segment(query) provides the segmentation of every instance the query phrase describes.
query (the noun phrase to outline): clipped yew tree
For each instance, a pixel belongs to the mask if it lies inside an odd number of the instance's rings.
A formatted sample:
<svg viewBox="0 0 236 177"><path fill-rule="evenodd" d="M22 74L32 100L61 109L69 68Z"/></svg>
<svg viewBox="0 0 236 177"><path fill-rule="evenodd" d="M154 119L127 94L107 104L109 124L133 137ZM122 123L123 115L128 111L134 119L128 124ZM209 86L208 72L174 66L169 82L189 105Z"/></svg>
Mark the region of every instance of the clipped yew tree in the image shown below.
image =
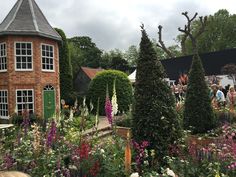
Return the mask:
<svg viewBox="0 0 236 177"><path fill-rule="evenodd" d="M170 88L167 84L164 79L165 75L164 69L161 63L158 59L154 49L150 40L147 35L145 30L142 25L142 35L140 45L140 50L137 65L137 70L135 88L134 99L133 114L133 124L132 133L135 141L139 143L143 141L148 141L150 144L149 148L156 150L156 156L161 164L164 156L168 155L168 151L171 146L181 137L181 128L179 118L176 111L175 106L174 98L171 92Z"/></svg>
<svg viewBox="0 0 236 177"><path fill-rule="evenodd" d="M204 73L204 71L201 60L198 54L195 54L193 57L192 63L189 74L189 79L187 87L186 99L185 103L184 116L183 124L185 129L191 129L193 134L200 133L204 133L213 128L214 128L215 122L215 118L211 104L211 102L209 94L209 89L205 80Z"/></svg>
<svg viewBox="0 0 236 177"><path fill-rule="evenodd" d="M101 115L105 115L105 109L104 111L105 105L106 91L107 85L108 87L109 95L110 99L111 99L113 92L113 87L114 81L115 79L116 95L117 95L118 111L119 112L121 113L129 111L129 107L132 102L132 86L130 81L128 78L127 74L123 72L115 70L105 70L100 72L95 76L95 77L90 83L87 96L89 100L91 100L94 106L98 105L97 104L98 99L99 97L99 111Z"/></svg>
<svg viewBox="0 0 236 177"><path fill-rule="evenodd" d="M61 37L62 39L62 43L60 43L59 48L59 57L60 83L60 92L61 98L67 100L65 101L69 101L71 97L73 90L73 85L72 80L73 82L72 75L72 71L71 60L68 46L68 42L65 34L63 30L56 28L55 29Z"/></svg>

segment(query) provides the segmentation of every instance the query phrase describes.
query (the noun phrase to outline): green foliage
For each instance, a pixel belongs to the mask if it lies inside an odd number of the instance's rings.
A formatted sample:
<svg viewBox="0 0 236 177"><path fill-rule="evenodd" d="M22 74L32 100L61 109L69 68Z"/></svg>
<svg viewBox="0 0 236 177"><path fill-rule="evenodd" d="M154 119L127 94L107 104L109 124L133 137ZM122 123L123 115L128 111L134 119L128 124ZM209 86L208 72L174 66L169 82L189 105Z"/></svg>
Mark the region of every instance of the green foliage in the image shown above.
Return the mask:
<svg viewBox="0 0 236 177"><path fill-rule="evenodd" d="M130 70L130 66L126 57L124 53L118 49L116 49L108 52L104 52L102 56L101 65L102 68L106 69L110 69L119 70L124 72L128 72Z"/></svg>
<svg viewBox="0 0 236 177"><path fill-rule="evenodd" d="M156 40L153 40L152 43L153 43L153 47L156 52L157 58L161 60L170 58L164 50L157 46L157 44ZM178 57L182 55L180 49L181 48L177 45L173 45L166 48L171 52L173 56Z"/></svg>
<svg viewBox="0 0 236 177"><path fill-rule="evenodd" d="M116 56L117 57L113 57L111 60L110 68L116 70L122 71L124 72L128 71L129 67L128 62L120 56Z"/></svg>
<svg viewBox="0 0 236 177"><path fill-rule="evenodd" d="M74 37L70 39L69 40L69 44L71 52L71 58L73 70L73 75L75 75L78 71L80 67L81 66L85 66L93 68L97 68L100 67L101 56L102 52L96 45L89 36L83 36L81 37Z"/></svg>
<svg viewBox="0 0 236 177"><path fill-rule="evenodd" d="M216 51L233 48L236 47L236 30L235 32L236 26L236 16L235 14L231 15L227 10L223 9L221 9L213 15L208 16L207 24L204 33L197 39L198 49L199 53L213 52ZM201 25L201 24L199 20L195 20L193 24L193 34L197 33ZM186 44L187 54L192 54L192 50L191 41L188 37ZM180 36L177 38L181 38L181 34Z"/></svg>
<svg viewBox="0 0 236 177"><path fill-rule="evenodd" d="M101 177L121 177L125 176L124 166L125 146L125 141L118 137L115 137L115 136L111 138L107 139L103 145L102 154L104 158L103 159L102 163L101 174L98 176Z"/></svg>
<svg viewBox="0 0 236 177"><path fill-rule="evenodd" d="M126 52L125 50L124 57L129 64L129 65L133 67L137 65L138 55L138 50L136 46L135 45L131 45L128 49Z"/></svg>
<svg viewBox="0 0 236 177"><path fill-rule="evenodd" d="M198 55L194 55L189 75L189 81L188 81L186 97L184 113L184 118L183 123L185 128L187 129L191 127L193 128L193 133L204 133L209 130L215 127L215 118L211 104L211 102L209 94L209 89L206 83L204 76L204 70L201 61L200 57Z"/></svg>
<svg viewBox="0 0 236 177"><path fill-rule="evenodd" d="M72 78L72 69L71 62L70 53L68 45L68 41L67 41L65 33L60 29L55 28L57 29L56 30L62 38L62 42L59 47L59 56L60 74L60 84L61 98L67 100L69 99L71 94L72 94L73 89Z"/></svg>
<svg viewBox="0 0 236 177"><path fill-rule="evenodd" d="M132 112L130 111L120 117L117 118L116 124L117 126L126 127L130 127L131 129L132 125Z"/></svg>
<svg viewBox="0 0 236 177"><path fill-rule="evenodd" d="M176 142L181 135L181 128L180 123L175 107L174 99L170 89L166 82L164 80L165 75L163 67L158 59L154 49L151 42L148 37L144 29L143 28L142 34L139 57L137 65L137 70L135 90L135 97L133 113L133 127L132 131L134 138L137 142L146 141L150 142L150 147L148 148L154 149L158 152L157 157L160 162L163 162L163 157L168 154L168 149L170 145Z"/></svg>
<svg viewBox="0 0 236 177"><path fill-rule="evenodd" d="M129 110L129 105L131 104L132 98L132 87L130 82L126 74L120 71L112 70L107 70L99 73L96 76L91 82L89 86L88 94L88 98L92 101L93 105L97 105L97 101L99 97L100 99L100 104L99 106L100 110L100 114L104 115L105 111L104 110L106 91L106 85L108 85L110 98L112 96L113 84L114 79L116 79L116 90L118 106L118 110L120 113L125 112Z"/></svg>

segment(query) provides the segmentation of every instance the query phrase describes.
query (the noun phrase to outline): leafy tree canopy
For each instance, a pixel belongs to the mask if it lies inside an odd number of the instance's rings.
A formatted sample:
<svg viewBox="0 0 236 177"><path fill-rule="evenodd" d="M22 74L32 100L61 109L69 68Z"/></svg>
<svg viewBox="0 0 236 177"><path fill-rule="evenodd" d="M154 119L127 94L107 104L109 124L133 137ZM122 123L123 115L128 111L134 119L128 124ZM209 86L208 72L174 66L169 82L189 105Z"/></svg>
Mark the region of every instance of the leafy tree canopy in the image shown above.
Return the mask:
<svg viewBox="0 0 236 177"><path fill-rule="evenodd" d="M208 16L207 24L206 25L205 30L202 34L197 40L199 53L213 52L216 51L232 48L236 47L236 16L235 14L231 15L227 10L223 9L217 12L213 15ZM193 34L197 32L201 25L199 19L194 21L192 28ZM191 42L189 38L186 41L186 46L187 54L192 54ZM180 41L183 35L180 35L176 38Z"/></svg>
<svg viewBox="0 0 236 177"><path fill-rule="evenodd" d="M74 37L70 39L69 40L69 45L71 52L71 57L73 69L73 74L76 74L80 66L85 66L95 68L101 67L100 66L102 52L96 45L89 36L83 36L81 37Z"/></svg>

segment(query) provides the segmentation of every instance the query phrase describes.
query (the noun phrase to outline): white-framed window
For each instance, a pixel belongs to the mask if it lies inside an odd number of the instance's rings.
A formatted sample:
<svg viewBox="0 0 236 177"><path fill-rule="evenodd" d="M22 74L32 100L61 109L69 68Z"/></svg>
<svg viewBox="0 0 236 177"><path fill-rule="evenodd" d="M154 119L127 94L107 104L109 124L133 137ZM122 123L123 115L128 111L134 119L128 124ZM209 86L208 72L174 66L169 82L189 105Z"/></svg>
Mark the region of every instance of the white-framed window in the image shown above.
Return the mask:
<svg viewBox="0 0 236 177"><path fill-rule="evenodd" d="M42 70L45 71L54 71L54 47L53 45L43 44L41 46L42 65Z"/></svg>
<svg viewBox="0 0 236 177"><path fill-rule="evenodd" d="M0 117L3 118L8 118L8 94L7 90L0 90Z"/></svg>
<svg viewBox="0 0 236 177"><path fill-rule="evenodd" d="M0 72L4 72L7 71L7 54L6 47L6 43L0 43Z"/></svg>
<svg viewBox="0 0 236 177"><path fill-rule="evenodd" d="M16 92L16 101L17 111L18 115L21 115L24 110L28 110L31 115L34 111L34 90L32 89L17 89Z"/></svg>
<svg viewBox="0 0 236 177"><path fill-rule="evenodd" d="M33 69L33 58L32 43L30 42L15 42L15 67L16 71L32 71Z"/></svg>

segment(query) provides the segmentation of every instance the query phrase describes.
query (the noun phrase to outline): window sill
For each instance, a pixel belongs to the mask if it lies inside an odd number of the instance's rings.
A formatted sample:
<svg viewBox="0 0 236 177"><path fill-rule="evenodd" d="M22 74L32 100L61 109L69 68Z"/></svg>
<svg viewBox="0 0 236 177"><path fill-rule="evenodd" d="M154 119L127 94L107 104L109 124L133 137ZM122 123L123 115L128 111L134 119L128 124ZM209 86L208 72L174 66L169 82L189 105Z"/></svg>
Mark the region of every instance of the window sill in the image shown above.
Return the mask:
<svg viewBox="0 0 236 177"><path fill-rule="evenodd" d="M9 120L9 116L5 117L7 116L2 117L4 116L0 116L0 119L7 120Z"/></svg>
<svg viewBox="0 0 236 177"><path fill-rule="evenodd" d="M21 69L23 70L19 69L15 69L15 71L20 72L32 72L33 70L34 69L26 70Z"/></svg>
<svg viewBox="0 0 236 177"><path fill-rule="evenodd" d="M54 70L42 70L42 72L47 72L54 73L56 71Z"/></svg>
<svg viewBox="0 0 236 177"><path fill-rule="evenodd" d="M0 73L6 73L8 71L6 70L0 70Z"/></svg>

